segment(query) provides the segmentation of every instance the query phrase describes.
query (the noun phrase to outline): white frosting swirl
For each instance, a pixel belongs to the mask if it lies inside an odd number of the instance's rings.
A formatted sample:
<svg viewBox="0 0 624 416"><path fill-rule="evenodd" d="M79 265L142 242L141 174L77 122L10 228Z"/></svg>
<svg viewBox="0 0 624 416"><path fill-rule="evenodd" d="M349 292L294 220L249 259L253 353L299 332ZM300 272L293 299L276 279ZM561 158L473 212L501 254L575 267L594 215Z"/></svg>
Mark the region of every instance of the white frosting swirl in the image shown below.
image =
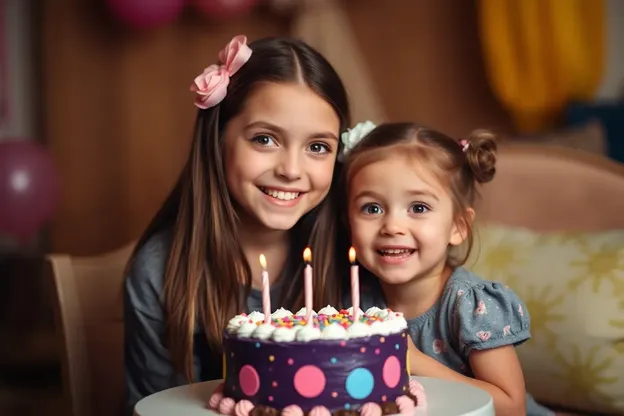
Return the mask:
<svg viewBox="0 0 624 416"><path fill-rule="evenodd" d="M300 310L295 313L295 316L305 316L307 315L307 311L306 307L302 307ZM317 316L317 314L313 309L312 312L312 316Z"/></svg>
<svg viewBox="0 0 624 416"><path fill-rule="evenodd" d="M294 316L293 315L290 311L281 307L280 308L273 312L271 315L272 318L275 319L290 317Z"/></svg>
<svg viewBox="0 0 624 416"><path fill-rule="evenodd" d="M374 312L371 316L375 316L381 318L385 320L388 316L390 313L391 312L387 309L381 309L377 308L379 309L375 311Z"/></svg>
<svg viewBox="0 0 624 416"><path fill-rule="evenodd" d="M377 314L383 310L375 306L372 307L368 308L365 314L369 316L377 316Z"/></svg>
<svg viewBox="0 0 624 416"><path fill-rule="evenodd" d="M366 337L371 335L371 330L369 325L359 322L355 322L350 326L348 327L347 331L349 338L353 338Z"/></svg>
<svg viewBox="0 0 624 416"><path fill-rule="evenodd" d="M263 340L269 339L276 328L271 324L263 323L256 328L252 334L252 338L257 338Z"/></svg>
<svg viewBox="0 0 624 416"><path fill-rule="evenodd" d="M254 321L254 323L248 322L250 321L246 321L242 324L241 324L237 331L237 335L240 337L245 338L250 337L253 332L255 331L258 326Z"/></svg>
<svg viewBox="0 0 624 416"><path fill-rule="evenodd" d="M330 315L328 316L334 315L339 313L335 308L329 305L327 305L318 311L318 314L321 315Z"/></svg>
<svg viewBox="0 0 624 416"><path fill-rule="evenodd" d="M296 333L296 341L306 342L319 339L321 338L321 332L318 328L311 326L302 326Z"/></svg>
<svg viewBox="0 0 624 416"><path fill-rule="evenodd" d="M404 318L402 314L399 316L395 316L395 318L389 319L385 321L391 332L392 333L396 332L400 332L402 330L407 328L407 322Z"/></svg>
<svg viewBox="0 0 624 416"><path fill-rule="evenodd" d="M322 339L333 340L343 340L347 338L347 330L341 325L337 323L333 323L323 329L321 336Z"/></svg>
<svg viewBox="0 0 624 416"><path fill-rule="evenodd" d="M231 333L236 332L236 331L241 325L241 324L249 319L247 316L241 315L237 315L229 321L226 327L226 330Z"/></svg>
<svg viewBox="0 0 624 416"><path fill-rule="evenodd" d="M376 321L371 324L370 329L372 334L382 335L386 336L391 334L392 333L391 329L389 325L387 325L387 322Z"/></svg>
<svg viewBox="0 0 624 416"><path fill-rule="evenodd" d="M278 342L291 342L295 340L297 331L293 328L283 327L278 327L273 331L272 335L272 339Z"/></svg>
<svg viewBox="0 0 624 416"><path fill-rule="evenodd" d="M248 315L248 319L254 322L263 321L264 321L264 314L261 312L257 311L253 311Z"/></svg>
<svg viewBox="0 0 624 416"><path fill-rule="evenodd" d="M348 311L349 315L353 315L353 307L349 307L347 310ZM359 313L359 315L360 317L364 315L364 312L359 308L358 307Z"/></svg>

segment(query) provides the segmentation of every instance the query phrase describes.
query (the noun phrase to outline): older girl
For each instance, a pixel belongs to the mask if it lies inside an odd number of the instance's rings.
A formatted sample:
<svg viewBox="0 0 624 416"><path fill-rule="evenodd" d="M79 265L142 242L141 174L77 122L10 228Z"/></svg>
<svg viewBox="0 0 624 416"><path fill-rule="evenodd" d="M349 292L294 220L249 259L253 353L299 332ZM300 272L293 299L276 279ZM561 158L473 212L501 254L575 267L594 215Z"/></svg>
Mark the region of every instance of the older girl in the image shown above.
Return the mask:
<svg viewBox="0 0 624 416"><path fill-rule="evenodd" d="M302 306L302 253L305 245L313 249L313 265L316 271L314 305L336 304L341 297L339 280L344 271L334 253L338 219L334 186L336 156L341 149L339 136L349 123L349 107L343 84L330 64L317 52L303 42L286 38L262 39L247 45L245 36L237 36L219 53L219 63L207 67L193 82L191 90L197 94L195 104L199 109L189 158L175 187L139 241L132 257L125 285L125 370L128 414L141 397L189 381L221 378L221 336L228 319L242 311L261 310L259 253L266 254L271 282L272 305L294 309Z"/></svg>

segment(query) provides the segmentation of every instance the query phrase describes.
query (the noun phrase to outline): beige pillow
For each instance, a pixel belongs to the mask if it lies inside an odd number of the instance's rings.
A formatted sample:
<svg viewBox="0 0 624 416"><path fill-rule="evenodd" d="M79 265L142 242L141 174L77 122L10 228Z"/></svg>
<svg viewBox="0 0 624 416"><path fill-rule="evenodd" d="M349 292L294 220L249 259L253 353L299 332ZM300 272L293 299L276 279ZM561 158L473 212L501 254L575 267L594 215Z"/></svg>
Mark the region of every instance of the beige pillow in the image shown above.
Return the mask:
<svg viewBox="0 0 624 416"><path fill-rule="evenodd" d="M606 135L603 126L599 120L592 120L581 126L550 132L534 136L517 136L503 137L502 146L512 146L516 144L525 144L551 146L570 148L604 156L608 156L608 147Z"/></svg>
<svg viewBox="0 0 624 416"><path fill-rule="evenodd" d="M532 339L517 349L523 366L528 389L538 401L591 412L624 413L624 230L599 233L538 233L528 230L488 225L481 227L477 234L475 248L467 265L471 270L485 278L506 283L525 301L531 317Z"/></svg>

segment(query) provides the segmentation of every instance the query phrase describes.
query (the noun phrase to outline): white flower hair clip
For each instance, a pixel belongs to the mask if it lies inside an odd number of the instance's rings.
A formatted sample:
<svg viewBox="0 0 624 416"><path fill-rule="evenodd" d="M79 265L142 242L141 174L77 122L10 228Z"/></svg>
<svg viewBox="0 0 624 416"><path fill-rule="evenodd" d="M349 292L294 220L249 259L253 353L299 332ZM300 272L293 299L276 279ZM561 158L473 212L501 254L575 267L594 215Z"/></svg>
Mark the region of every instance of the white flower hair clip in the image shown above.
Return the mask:
<svg viewBox="0 0 624 416"><path fill-rule="evenodd" d="M364 137L374 129L377 127L372 121L366 120L368 121L361 122L357 124L352 128L341 134L341 140L343 144L343 150L340 156L340 161L344 161L349 153L360 141Z"/></svg>

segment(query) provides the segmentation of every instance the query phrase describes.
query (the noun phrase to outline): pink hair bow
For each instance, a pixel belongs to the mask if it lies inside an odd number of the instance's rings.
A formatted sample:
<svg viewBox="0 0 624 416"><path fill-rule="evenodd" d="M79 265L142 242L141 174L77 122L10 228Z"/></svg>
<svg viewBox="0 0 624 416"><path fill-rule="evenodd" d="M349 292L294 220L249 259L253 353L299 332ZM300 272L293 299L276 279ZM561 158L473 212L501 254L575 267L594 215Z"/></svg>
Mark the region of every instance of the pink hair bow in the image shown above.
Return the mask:
<svg viewBox="0 0 624 416"><path fill-rule="evenodd" d="M213 64L206 68L203 73L196 77L190 88L191 91L196 92L195 106L201 109L206 109L215 106L225 98L230 77L238 71L250 58L252 51L246 44L247 38L241 34L233 38L219 53L218 57L221 65Z"/></svg>

